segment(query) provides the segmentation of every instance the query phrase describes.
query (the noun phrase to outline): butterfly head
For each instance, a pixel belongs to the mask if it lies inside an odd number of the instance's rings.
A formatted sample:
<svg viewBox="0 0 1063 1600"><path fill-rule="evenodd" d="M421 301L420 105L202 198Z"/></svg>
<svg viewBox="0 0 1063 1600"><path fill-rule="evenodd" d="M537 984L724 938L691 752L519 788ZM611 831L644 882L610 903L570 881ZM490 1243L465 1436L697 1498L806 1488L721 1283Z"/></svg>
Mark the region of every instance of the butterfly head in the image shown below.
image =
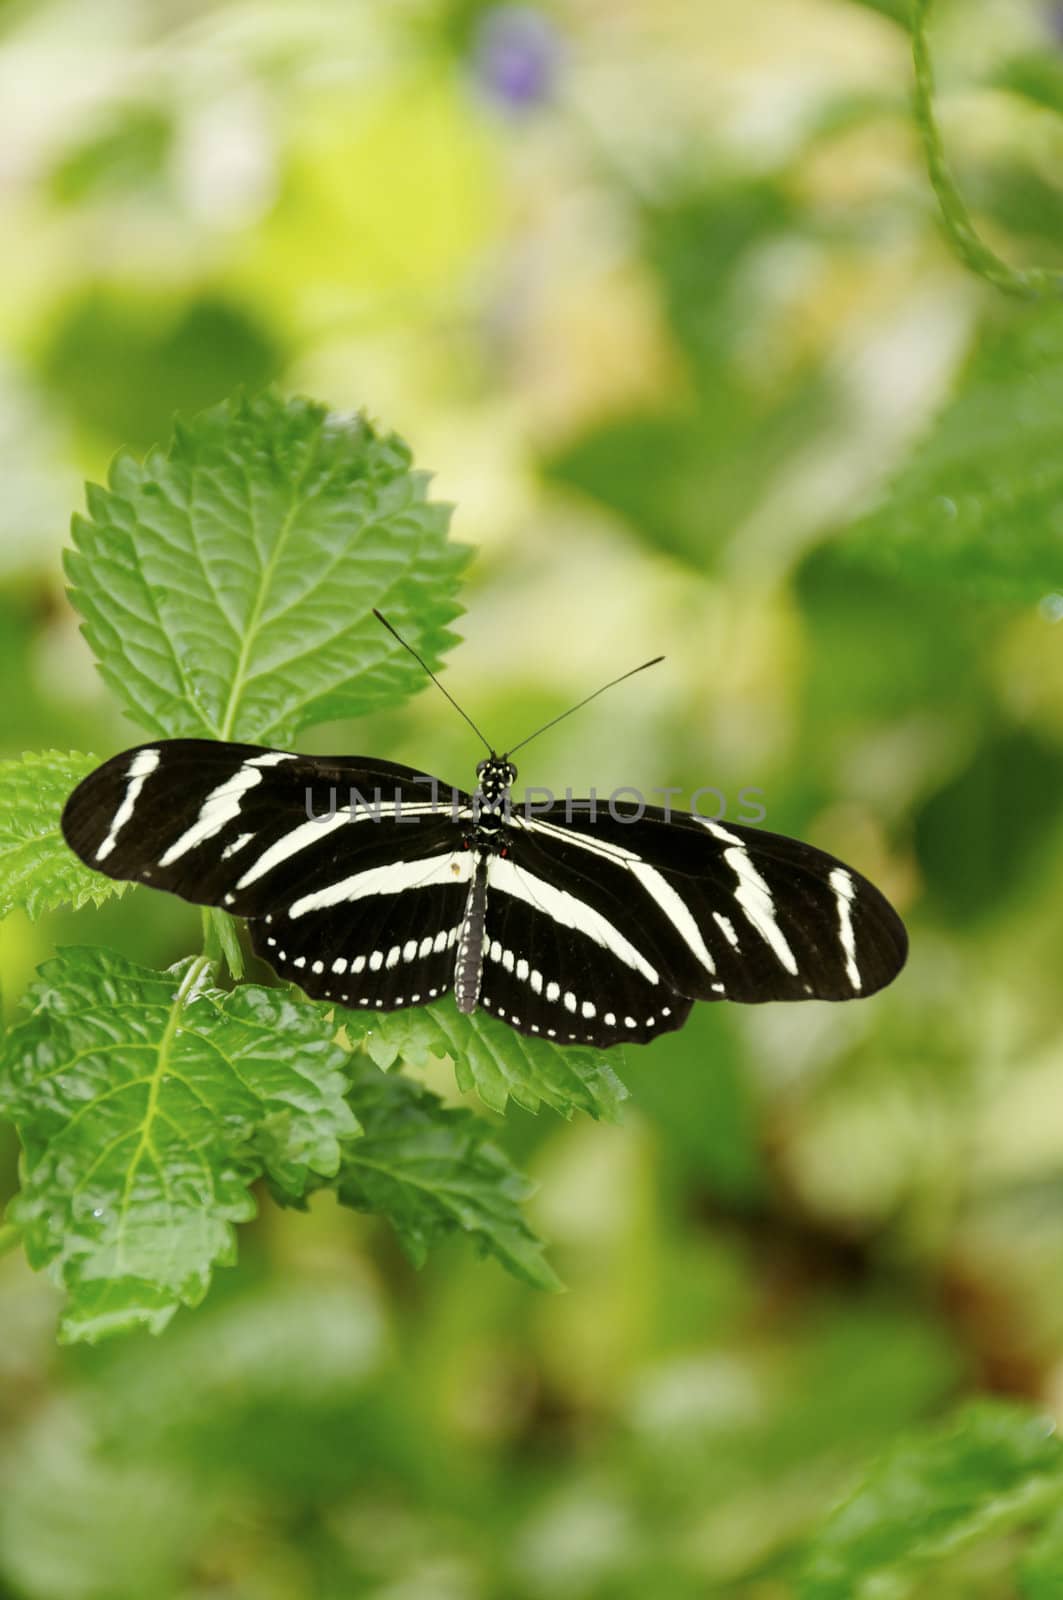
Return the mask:
<svg viewBox="0 0 1063 1600"><path fill-rule="evenodd" d="M477 764L478 793L489 805L502 800L517 777L517 769L507 758L492 755L489 759L484 760Z"/></svg>

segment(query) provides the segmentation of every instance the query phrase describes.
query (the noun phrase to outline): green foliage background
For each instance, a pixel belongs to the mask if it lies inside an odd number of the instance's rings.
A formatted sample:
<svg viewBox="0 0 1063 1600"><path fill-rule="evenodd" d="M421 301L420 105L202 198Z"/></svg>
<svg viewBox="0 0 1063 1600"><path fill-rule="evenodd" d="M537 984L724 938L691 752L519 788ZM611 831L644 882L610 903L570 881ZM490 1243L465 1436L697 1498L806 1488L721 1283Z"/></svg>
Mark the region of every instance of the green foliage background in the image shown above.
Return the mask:
<svg viewBox="0 0 1063 1600"><path fill-rule="evenodd" d="M1048 1598L1063 1592L1063 1099L1059 978L1063 931L1063 456L1063 304L1008 297L972 274L946 243L910 111L911 55L902 4L826 0L549 6L518 17L474 0L168 5L14 0L1 8L0 605L0 978L7 1023L45 1050L86 1024L49 1005L66 969L113 1005L112 1071L139 1039L121 987L200 948L192 909L141 890L94 905L94 880L56 860L32 813L84 770L58 751L113 752L143 737L121 711L258 718L305 749L369 751L467 782L477 750L440 698L397 678L354 692L299 674L284 705L167 696L165 674L99 678L63 586L70 513L123 446L112 493L136 504L143 456L169 437L171 417L271 383L399 430L473 556L456 625L443 572L431 649L458 631L446 681L500 743L511 742L614 671L663 650L668 662L528 751L521 780L558 789L666 784L762 789L768 825L824 844L881 883L911 923L913 960L901 983L864 1007L699 1008L686 1029L614 1064L626 1086L504 1057L486 1032L442 1063L439 1016L386 1027L350 1059L300 1006L285 1021L323 1065L301 1123L275 1117L253 1030L283 1002L254 982L241 1001L203 992L197 1027L257 1071L262 1101L220 1136L224 1186L187 1209L222 1261L239 1218L239 1260L161 1334L58 1347L62 1294L14 1248L0 1262L0 1592L35 1600L468 1600ZM1015 268L1063 265L1063 26L1049 1L938 0L932 34L943 145L982 239ZM6 1238L76 1281L91 1223L53 1203L65 1150L33 1142ZM118 507L96 494L78 527L68 581L92 590L92 542ZM499 39L543 55L540 93L504 95ZM356 572L334 601L352 674L366 652ZM19 1188L18 1145L5 1121L0 1156L5 1199ZM522 1278L449 1235L454 1218ZM5 1090L4 1114L26 1130L23 1087ZM97 639L113 627L103 586L91 601ZM363 1127L336 1172L345 1117Z"/></svg>

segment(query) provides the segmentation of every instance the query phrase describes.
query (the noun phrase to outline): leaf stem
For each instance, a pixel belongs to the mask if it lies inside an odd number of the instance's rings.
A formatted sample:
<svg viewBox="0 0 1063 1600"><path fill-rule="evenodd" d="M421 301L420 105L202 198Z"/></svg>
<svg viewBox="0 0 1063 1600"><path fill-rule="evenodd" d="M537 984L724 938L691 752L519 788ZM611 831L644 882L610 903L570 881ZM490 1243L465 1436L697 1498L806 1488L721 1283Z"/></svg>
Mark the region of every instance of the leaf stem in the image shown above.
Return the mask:
<svg viewBox="0 0 1063 1600"><path fill-rule="evenodd" d="M226 913L215 908L203 908L201 914L203 930L204 953L216 967L224 960L229 972L235 981L243 979L245 969L242 951L233 921Z"/></svg>
<svg viewBox="0 0 1063 1600"><path fill-rule="evenodd" d="M921 135L929 178L938 202L945 230L957 255L972 271L1004 292L1029 299L1063 294L1063 272L1037 267L1018 269L1011 266L993 251L979 235L947 162L934 107L935 83L926 28L934 0L912 0L911 22L914 71L914 110L916 123Z"/></svg>

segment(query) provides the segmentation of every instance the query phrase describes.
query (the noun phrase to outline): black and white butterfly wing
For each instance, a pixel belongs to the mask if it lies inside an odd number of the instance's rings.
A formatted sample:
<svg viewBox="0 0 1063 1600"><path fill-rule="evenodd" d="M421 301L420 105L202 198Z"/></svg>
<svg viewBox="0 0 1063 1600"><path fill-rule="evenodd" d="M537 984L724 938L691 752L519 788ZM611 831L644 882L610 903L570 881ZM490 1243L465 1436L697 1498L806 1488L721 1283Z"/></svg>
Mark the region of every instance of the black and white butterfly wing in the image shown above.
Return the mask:
<svg viewBox="0 0 1063 1600"><path fill-rule="evenodd" d="M387 1009L418 1002L450 987L456 942L470 871L468 853L461 850L468 796L438 796L415 770L383 761L305 756L248 745L199 740L160 741L125 752L100 767L79 785L65 807L61 826L68 843L88 866L248 918L254 951L312 995Z"/></svg>
<svg viewBox="0 0 1063 1600"><path fill-rule="evenodd" d="M510 851L489 861L481 1004L521 1032L569 1043L609 1046L623 1040L644 1043L659 1033L679 1028L688 1016L693 1000L678 989L632 912L630 884L612 884L605 875L573 872L554 845L522 829ZM625 890L619 898L613 888Z"/></svg>
<svg viewBox="0 0 1063 1600"><path fill-rule="evenodd" d="M439 800L434 782L404 766L359 758L327 758L211 741L162 741L125 752L92 773L73 793L61 821L68 842L88 866L248 918L254 950L312 996L359 1008L393 1009L429 1001L451 987L472 882L483 891L482 1005L521 1032L600 1046L646 1040L682 1025L694 1000L845 1000L869 995L891 981L904 964L908 944L903 924L878 889L837 859L800 842L761 830L648 808L636 816L595 810L589 802L568 802L531 817L514 816L506 832L477 847L471 797L458 793Z"/></svg>
<svg viewBox="0 0 1063 1600"><path fill-rule="evenodd" d="M650 809L630 820L591 814L588 802L570 802L516 823L517 836L506 859L490 862L483 1002L520 1030L605 1045L625 1039L640 1042L682 1024L693 999L757 1003L770 1000L851 999L872 994L894 978L906 959L907 937L900 919L878 889L839 860L806 844L766 831Z"/></svg>
<svg viewBox="0 0 1063 1600"><path fill-rule="evenodd" d="M583 874L623 895L621 871L643 890L630 914L647 919L647 936L658 941L671 929L670 949L676 975L682 964L685 993L752 1003L768 1000L846 1000L871 995L892 981L905 963L908 945L904 924L882 893L868 880L834 856L798 840L762 829L651 808L631 819L591 813L576 801L568 821L564 804L529 825L541 841L548 836L554 849L563 853L567 870Z"/></svg>
<svg viewBox="0 0 1063 1600"><path fill-rule="evenodd" d="M283 976L292 980L313 997L334 1001L352 1009L394 1010L429 1002L452 987L458 944L474 855L455 847L454 825L437 820L435 827L422 827L418 853L382 866L359 869L346 864L323 888L309 889L273 912L249 922L253 948Z"/></svg>

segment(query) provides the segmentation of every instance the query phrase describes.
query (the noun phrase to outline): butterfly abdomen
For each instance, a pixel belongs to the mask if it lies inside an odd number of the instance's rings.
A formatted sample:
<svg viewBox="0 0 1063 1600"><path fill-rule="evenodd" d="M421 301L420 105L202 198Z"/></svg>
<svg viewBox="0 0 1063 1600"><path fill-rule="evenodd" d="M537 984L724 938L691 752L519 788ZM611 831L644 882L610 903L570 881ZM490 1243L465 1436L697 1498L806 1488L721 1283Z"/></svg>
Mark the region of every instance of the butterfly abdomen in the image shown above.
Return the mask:
<svg viewBox="0 0 1063 1600"><path fill-rule="evenodd" d="M479 997L482 979L487 895L487 865L483 856L478 856L467 896L455 967L454 992L458 1011L468 1014L474 1012Z"/></svg>

